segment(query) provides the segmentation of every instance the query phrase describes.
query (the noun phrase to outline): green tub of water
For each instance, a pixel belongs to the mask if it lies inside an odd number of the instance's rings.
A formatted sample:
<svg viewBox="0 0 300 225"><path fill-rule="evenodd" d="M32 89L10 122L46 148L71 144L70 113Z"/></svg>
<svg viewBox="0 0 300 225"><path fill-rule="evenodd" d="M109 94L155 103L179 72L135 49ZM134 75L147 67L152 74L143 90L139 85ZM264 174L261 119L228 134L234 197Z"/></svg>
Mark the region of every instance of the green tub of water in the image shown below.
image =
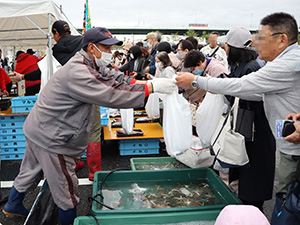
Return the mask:
<svg viewBox="0 0 300 225"><path fill-rule="evenodd" d="M213 225L219 213L219 210L212 210L208 211L193 211L187 212L165 213L143 214L120 215L104 216L96 216L96 218L101 225L167 225L171 224L173 225L177 224L184 225ZM74 225L96 225L96 222L94 218L86 216L83 216L75 218Z"/></svg>
<svg viewBox="0 0 300 225"><path fill-rule="evenodd" d="M117 171L109 175L102 186L102 180L110 173L106 171L100 171L95 173L95 177L93 185L93 197L101 192L104 199L99 195L95 198L114 210L110 210L93 200L92 206L93 214L101 216L108 215L133 214L166 213L181 212L188 212L216 210L221 211L222 208L229 204L242 204L236 196L210 168L199 168L197 169L163 170Z"/></svg>
<svg viewBox="0 0 300 225"><path fill-rule="evenodd" d="M132 170L159 170L174 169L178 169L189 168L189 167L180 162L174 157L150 157L146 158L132 158L130 159L131 167Z"/></svg>

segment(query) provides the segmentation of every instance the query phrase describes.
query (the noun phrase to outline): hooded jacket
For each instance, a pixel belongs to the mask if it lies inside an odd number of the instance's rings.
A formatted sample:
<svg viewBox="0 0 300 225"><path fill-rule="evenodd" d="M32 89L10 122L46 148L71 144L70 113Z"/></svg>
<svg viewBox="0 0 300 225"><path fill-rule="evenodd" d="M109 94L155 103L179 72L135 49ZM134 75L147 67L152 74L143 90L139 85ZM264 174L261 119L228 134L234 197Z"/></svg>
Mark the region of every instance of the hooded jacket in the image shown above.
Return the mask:
<svg viewBox="0 0 300 225"><path fill-rule="evenodd" d="M58 40L58 41L54 46L52 50L53 50L53 55L56 59L61 65L65 65L69 60L71 58L76 54L76 52L80 51L81 47L82 39L83 37L81 36L67 35L62 37Z"/></svg>
<svg viewBox="0 0 300 225"><path fill-rule="evenodd" d="M30 55L26 53L22 53L17 57L17 61L15 69L15 72L17 72L21 74L26 74L30 73L39 69L37 62L39 61L37 57L33 55ZM29 87L36 85L41 83L41 80L31 81L25 80L25 84L26 88Z"/></svg>
<svg viewBox="0 0 300 225"><path fill-rule="evenodd" d="M42 89L36 102L25 122L23 126L25 137L46 151L57 154L61 154L73 157L80 157L84 152L89 142L89 136L94 117L94 104L107 107L116 108L136 108L144 106L145 90L144 85L128 85L133 82L131 78L124 77L124 74L117 70L100 67L98 72L91 57L83 50L81 50L51 77L46 86Z"/></svg>
<svg viewBox="0 0 300 225"><path fill-rule="evenodd" d="M7 90L6 85L6 84L10 84L8 83L12 82L10 78L7 74L3 68L0 68L0 85L1 91Z"/></svg>

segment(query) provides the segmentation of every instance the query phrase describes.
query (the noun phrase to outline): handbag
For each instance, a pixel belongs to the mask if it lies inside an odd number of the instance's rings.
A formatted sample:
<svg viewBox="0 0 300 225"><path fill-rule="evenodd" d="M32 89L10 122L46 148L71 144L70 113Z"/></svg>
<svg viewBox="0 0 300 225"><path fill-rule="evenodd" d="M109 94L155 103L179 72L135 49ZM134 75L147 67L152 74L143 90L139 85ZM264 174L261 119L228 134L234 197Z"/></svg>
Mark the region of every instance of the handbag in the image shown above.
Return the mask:
<svg viewBox="0 0 300 225"><path fill-rule="evenodd" d="M250 109L249 102L247 102L247 108L240 108L239 106L238 111L236 125L235 131L243 135L244 136L246 141L253 141L254 137L254 125L255 113L254 111Z"/></svg>
<svg viewBox="0 0 300 225"><path fill-rule="evenodd" d="M288 190L285 196L283 197L282 193L278 193L276 196L276 200L271 220L271 224L274 225L280 225L284 224L291 225L299 225L300 223L300 160L299 160L296 172L296 179L289 185Z"/></svg>
<svg viewBox="0 0 300 225"><path fill-rule="evenodd" d="M220 164L224 168L231 168L245 166L249 161L245 145L245 140L244 136L239 133L235 132L236 122L238 107L239 99L235 98L234 104L226 115L221 115L220 120L219 118L218 124L214 133L211 140L211 147L215 155L216 159Z"/></svg>

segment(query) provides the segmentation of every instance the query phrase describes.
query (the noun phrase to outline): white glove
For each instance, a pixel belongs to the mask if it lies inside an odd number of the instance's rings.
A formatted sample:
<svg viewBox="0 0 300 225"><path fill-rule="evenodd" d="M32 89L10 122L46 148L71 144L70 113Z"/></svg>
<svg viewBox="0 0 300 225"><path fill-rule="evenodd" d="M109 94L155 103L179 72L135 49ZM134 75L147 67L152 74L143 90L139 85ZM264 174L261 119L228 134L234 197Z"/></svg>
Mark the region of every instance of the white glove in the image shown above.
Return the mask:
<svg viewBox="0 0 300 225"><path fill-rule="evenodd" d="M13 78L14 81L18 82L22 80L22 76L21 78L22 74L15 72L14 71L15 76Z"/></svg>
<svg viewBox="0 0 300 225"><path fill-rule="evenodd" d="M153 89L153 93L170 94L172 94L175 89L176 85L176 81L175 79L163 78L160 78L156 79L151 82Z"/></svg>

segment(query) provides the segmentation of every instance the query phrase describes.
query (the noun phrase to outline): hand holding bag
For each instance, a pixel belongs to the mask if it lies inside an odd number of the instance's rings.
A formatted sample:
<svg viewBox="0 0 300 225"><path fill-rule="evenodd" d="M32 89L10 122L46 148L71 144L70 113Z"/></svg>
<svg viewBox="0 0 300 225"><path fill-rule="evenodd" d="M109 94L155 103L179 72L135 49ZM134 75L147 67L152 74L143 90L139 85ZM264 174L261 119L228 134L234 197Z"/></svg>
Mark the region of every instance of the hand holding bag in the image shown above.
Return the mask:
<svg viewBox="0 0 300 225"><path fill-rule="evenodd" d="M227 115L222 115L219 120L217 127L213 136L211 140L211 146L215 155L216 159L220 164L224 168L232 168L236 167L245 166L249 161L246 150L245 144L245 140L244 136L236 132L235 131L236 121L237 115L239 98L235 98L234 104Z"/></svg>

